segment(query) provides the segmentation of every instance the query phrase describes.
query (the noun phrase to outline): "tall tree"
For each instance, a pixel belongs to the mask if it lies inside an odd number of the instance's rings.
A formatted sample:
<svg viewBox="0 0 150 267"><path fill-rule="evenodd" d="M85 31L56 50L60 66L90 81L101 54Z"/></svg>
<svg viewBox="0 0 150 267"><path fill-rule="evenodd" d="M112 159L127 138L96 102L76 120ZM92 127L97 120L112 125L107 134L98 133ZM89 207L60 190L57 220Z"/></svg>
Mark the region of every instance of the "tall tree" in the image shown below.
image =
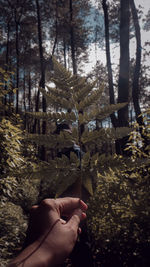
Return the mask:
<svg viewBox="0 0 150 267"><path fill-rule="evenodd" d="M40 9L39 0L36 0L37 17L38 25L38 32L39 48L40 61L41 71L41 78L39 86L45 89L45 70L44 61L43 48L42 33L41 22ZM42 98L42 106L43 112L46 112L46 100L44 96ZM43 121L42 126L42 134L45 134L46 132L46 121ZM45 150L44 146L42 146L41 157L44 161L45 159ZM39 97L39 93L38 92L37 97Z"/></svg>
<svg viewBox="0 0 150 267"><path fill-rule="evenodd" d="M128 102L129 94L129 20L130 16L129 7L129 0L123 1L125 0L121 0L120 5L121 3L120 12L120 68L119 72L118 91L118 103ZM128 105L126 105L126 106L118 111L118 116L119 126L121 127L125 126L128 127L129 125L128 112Z"/></svg>
<svg viewBox="0 0 150 267"><path fill-rule="evenodd" d="M139 117L140 113L141 115L141 110L139 102L139 82L141 66L141 39L140 26L139 24L137 11L135 5L134 0L130 0L130 3L131 9L134 25L135 30L136 46L136 59L135 63L133 76L132 91L132 96L136 118L137 122L141 125L143 125L142 117Z"/></svg>
<svg viewBox="0 0 150 267"><path fill-rule="evenodd" d="M74 28L74 24L73 9L73 1L71 0L69 2L70 18L70 35L71 51L71 56L72 60L73 72L74 75L77 74L77 65L75 53L75 43Z"/></svg>
<svg viewBox="0 0 150 267"><path fill-rule="evenodd" d="M121 0L120 3L121 7L120 8L120 63L118 87L118 103L128 102L129 98L129 20L130 16L129 9L129 0L123 1L125 0ZM118 126L121 127L129 127L129 120L128 107L128 103L127 105L118 111ZM129 137L125 137L119 140L118 141L116 147L116 152L119 154L125 154L124 149L125 149L128 138Z"/></svg>
<svg viewBox="0 0 150 267"><path fill-rule="evenodd" d="M8 3L11 8L14 15L15 29L15 40L16 58L16 86L17 90L16 97L16 113L18 113L19 107L19 89L20 71L20 53L19 42L20 24L21 20L24 10L24 6L27 0L23 0L21 1L17 0L15 1L11 1L7 0Z"/></svg>
<svg viewBox="0 0 150 267"><path fill-rule="evenodd" d="M119 69L118 92L118 103L128 102L129 94L129 25L130 19L129 4L129 0L126 1L120 0L120 25L119 29L120 29L119 33L120 43L120 54ZM108 79L110 103L114 105L115 101L113 79L111 60L110 51L110 42L109 23L108 8L108 4L107 0L103 0L102 5L104 13L105 35L106 56L107 62ZM114 127L128 127L129 125L128 112L128 105L126 105L126 106L119 110L118 113L118 118L116 118L115 114L111 114L111 121ZM116 141L116 151L118 154L122 154L124 150L127 140L128 139L124 137L124 138ZM111 35L116 41L118 32L114 28L111 32Z"/></svg>
<svg viewBox="0 0 150 267"><path fill-rule="evenodd" d="M107 0L102 0L102 5L104 13L104 17L105 31L105 38L106 54L107 64L108 78L109 90L110 104L115 104L114 93L113 77L112 70L111 62L110 47L110 42L109 25L108 9L108 5ZM112 124L115 127L117 127L117 119L115 115L116 114L111 114L110 116Z"/></svg>

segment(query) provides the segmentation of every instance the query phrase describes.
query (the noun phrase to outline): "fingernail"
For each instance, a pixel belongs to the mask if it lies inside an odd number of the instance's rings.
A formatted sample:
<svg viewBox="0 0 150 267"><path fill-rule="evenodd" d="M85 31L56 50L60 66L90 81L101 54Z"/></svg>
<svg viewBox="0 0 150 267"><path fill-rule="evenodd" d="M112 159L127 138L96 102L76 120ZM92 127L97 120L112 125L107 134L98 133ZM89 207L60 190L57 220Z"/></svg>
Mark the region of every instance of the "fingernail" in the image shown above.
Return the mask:
<svg viewBox="0 0 150 267"><path fill-rule="evenodd" d="M86 213L82 212L82 219L85 219L87 217Z"/></svg>
<svg viewBox="0 0 150 267"><path fill-rule="evenodd" d="M87 204L83 201L80 199L80 207L81 205L82 209L87 210L88 208Z"/></svg>

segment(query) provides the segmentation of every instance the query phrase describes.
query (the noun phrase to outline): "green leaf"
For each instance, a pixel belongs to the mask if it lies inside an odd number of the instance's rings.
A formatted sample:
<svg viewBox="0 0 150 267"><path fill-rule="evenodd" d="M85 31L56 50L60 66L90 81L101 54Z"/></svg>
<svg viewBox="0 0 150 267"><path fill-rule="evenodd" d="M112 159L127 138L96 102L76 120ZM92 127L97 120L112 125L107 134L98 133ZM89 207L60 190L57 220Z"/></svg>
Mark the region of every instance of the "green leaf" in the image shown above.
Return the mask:
<svg viewBox="0 0 150 267"><path fill-rule="evenodd" d="M93 190L92 181L92 177L91 177L87 174L88 175L85 174L83 178L83 183L82 181L84 188L85 186L85 188L89 193L92 197L93 194Z"/></svg>

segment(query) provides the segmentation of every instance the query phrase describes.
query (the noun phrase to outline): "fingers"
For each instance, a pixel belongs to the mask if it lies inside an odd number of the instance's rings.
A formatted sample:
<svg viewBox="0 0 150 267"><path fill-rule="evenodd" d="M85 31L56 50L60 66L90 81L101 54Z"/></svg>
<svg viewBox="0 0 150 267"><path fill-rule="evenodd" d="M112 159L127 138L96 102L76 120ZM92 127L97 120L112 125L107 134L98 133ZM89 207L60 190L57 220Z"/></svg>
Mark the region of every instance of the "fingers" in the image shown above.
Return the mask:
<svg viewBox="0 0 150 267"><path fill-rule="evenodd" d="M60 213L60 214L64 216L68 216L68 215L72 214L73 210L80 208L82 211L86 211L87 210L87 206L83 201L78 198L75 198L68 197L64 198L60 198L56 199L56 202L59 207Z"/></svg>
<svg viewBox="0 0 150 267"><path fill-rule="evenodd" d="M39 211L43 210L43 206L48 212L51 212L48 214L51 214L51 219L55 220L64 216L65 217L69 219L71 217L75 214L81 219L86 217L85 213L87 209L87 205L81 200L79 198L75 198L67 197L66 198L50 199L44 199L39 206L37 205L33 206L31 210L31 216L33 216ZM79 209L83 212L82 217L79 215ZM77 210L78 208L78 212Z"/></svg>
<svg viewBox="0 0 150 267"><path fill-rule="evenodd" d="M84 220L86 218L86 214L80 209L75 209L72 215L72 216L68 222L67 225L72 227L73 229L77 231L79 228L80 221Z"/></svg>
<svg viewBox="0 0 150 267"><path fill-rule="evenodd" d="M38 209L36 208L40 207L37 205L35 205L31 207L30 212L31 213L32 213Z"/></svg>

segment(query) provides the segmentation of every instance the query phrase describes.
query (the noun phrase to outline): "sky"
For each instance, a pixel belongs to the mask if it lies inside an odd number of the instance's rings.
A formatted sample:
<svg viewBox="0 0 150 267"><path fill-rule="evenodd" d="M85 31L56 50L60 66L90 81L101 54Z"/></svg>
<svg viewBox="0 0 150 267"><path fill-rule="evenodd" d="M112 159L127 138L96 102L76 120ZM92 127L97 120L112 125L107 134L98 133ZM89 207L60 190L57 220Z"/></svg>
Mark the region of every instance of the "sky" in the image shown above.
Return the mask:
<svg viewBox="0 0 150 267"><path fill-rule="evenodd" d="M86 73L89 73L95 65L97 60L99 60L105 64L106 64L106 55L105 51L100 48L94 44L91 44L89 48L89 53L88 51L89 57L89 64L85 64L84 69ZM118 63L120 53L119 49L119 45L117 48L116 44L112 44L111 47L111 58L114 69ZM139 4L140 5L144 8L143 9L144 14L148 14L147 13L150 8L150 0L135 0L135 4L138 9ZM143 51L144 51L144 44L146 41L150 41L149 34L150 36L150 33L142 30L142 22L140 22L141 24L141 35ZM133 57L135 56L136 46L135 38L134 37L130 43L130 56ZM95 0L91 0L91 2L94 6L95 4ZM147 64L149 64L150 59L147 58Z"/></svg>

